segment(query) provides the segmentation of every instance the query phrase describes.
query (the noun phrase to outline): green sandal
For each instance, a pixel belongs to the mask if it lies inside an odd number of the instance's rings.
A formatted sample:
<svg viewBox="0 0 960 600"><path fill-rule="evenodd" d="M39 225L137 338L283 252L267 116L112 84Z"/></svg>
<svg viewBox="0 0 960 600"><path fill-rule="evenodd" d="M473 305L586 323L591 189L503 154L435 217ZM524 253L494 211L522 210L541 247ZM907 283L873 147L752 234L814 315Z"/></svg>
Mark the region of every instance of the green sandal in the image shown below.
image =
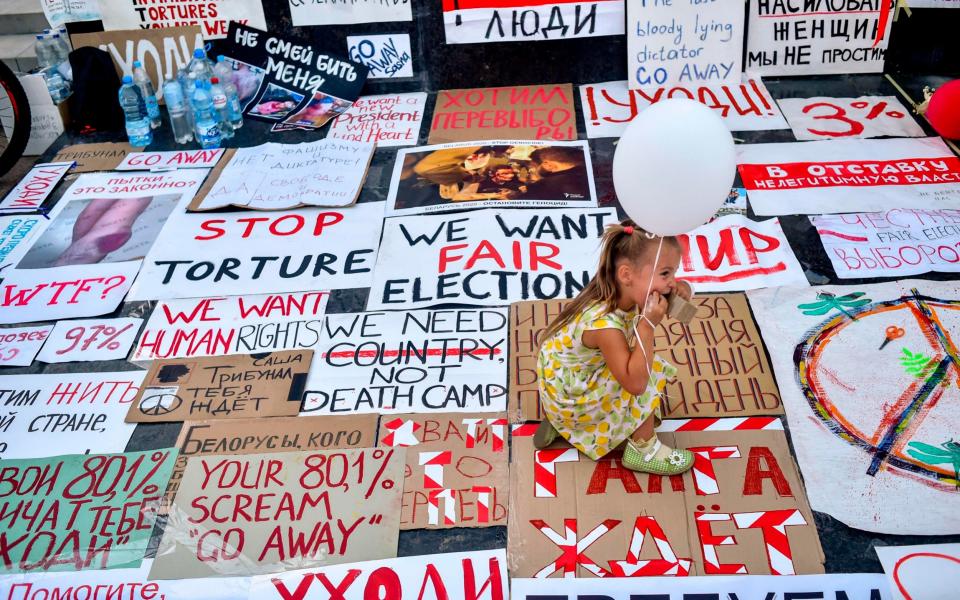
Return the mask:
<svg viewBox="0 0 960 600"><path fill-rule="evenodd" d="M560 434L551 424L548 419L544 418L540 423L535 433L533 441L535 448L540 449L546 448L554 442Z"/></svg>
<svg viewBox="0 0 960 600"><path fill-rule="evenodd" d="M661 449L662 445L658 438L651 450L645 452L632 440L628 440L623 453L622 463L627 468L634 471L670 476L684 473L692 467L694 460L693 452L683 449L672 449L665 457L659 458L657 456Z"/></svg>

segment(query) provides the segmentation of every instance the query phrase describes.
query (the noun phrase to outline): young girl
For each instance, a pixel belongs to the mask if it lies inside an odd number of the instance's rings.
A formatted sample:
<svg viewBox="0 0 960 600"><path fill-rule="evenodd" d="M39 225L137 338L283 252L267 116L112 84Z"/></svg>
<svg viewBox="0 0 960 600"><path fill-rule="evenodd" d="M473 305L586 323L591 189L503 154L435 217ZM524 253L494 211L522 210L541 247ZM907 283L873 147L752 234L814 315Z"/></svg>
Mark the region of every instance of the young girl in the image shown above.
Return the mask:
<svg viewBox="0 0 960 600"><path fill-rule="evenodd" d="M667 311L666 295L676 293L689 301L692 291L690 284L674 279L683 252L675 237L651 238L628 219L620 224L609 226L604 234L599 268L592 280L545 331L538 359L538 373L541 403L546 417L535 437L536 447L546 447L560 435L593 460L600 458L626 441L623 454L623 465L632 470L667 475L682 473L692 466L694 456L689 451L669 448L658 440L654 428L659 422L660 396L668 379L676 375L676 368L653 354L654 332Z"/></svg>

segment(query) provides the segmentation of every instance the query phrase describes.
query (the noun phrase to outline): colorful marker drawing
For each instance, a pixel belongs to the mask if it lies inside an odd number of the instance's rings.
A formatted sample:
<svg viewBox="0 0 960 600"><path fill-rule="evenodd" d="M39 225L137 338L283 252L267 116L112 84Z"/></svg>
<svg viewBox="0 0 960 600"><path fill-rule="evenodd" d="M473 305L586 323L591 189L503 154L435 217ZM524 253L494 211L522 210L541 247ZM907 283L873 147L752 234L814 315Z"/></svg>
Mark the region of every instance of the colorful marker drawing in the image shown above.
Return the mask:
<svg viewBox="0 0 960 600"><path fill-rule="evenodd" d="M905 348L902 350L903 356L900 357L900 361L908 374L921 379L925 379L936 365L936 360L930 356L919 353L913 353Z"/></svg>
<svg viewBox="0 0 960 600"><path fill-rule="evenodd" d="M941 464L951 464L954 470L955 477L958 481L957 485L960 489L960 444L951 439L938 447L920 442L909 442L908 447L907 454L916 459L932 465Z"/></svg>
<svg viewBox="0 0 960 600"><path fill-rule="evenodd" d="M834 310L838 310L852 320L856 320L856 316L847 309L856 309L866 305L872 301L868 298L861 298L865 292L856 292L840 296L827 292L821 292L817 294L818 302L797 305L804 315L817 316L822 316Z"/></svg>

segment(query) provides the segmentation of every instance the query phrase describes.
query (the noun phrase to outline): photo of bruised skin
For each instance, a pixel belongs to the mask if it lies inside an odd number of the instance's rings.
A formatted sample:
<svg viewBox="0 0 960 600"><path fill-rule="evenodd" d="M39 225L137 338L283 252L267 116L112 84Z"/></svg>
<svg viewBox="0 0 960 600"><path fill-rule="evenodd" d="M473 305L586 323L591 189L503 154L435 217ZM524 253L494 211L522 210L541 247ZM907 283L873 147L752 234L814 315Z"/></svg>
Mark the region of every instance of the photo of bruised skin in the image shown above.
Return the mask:
<svg viewBox="0 0 960 600"><path fill-rule="evenodd" d="M53 266L60 266L98 263L110 253L122 247L132 237L132 226L141 213L150 205L151 197L126 199L92 199L76 219L72 234L72 242L56 260Z"/></svg>

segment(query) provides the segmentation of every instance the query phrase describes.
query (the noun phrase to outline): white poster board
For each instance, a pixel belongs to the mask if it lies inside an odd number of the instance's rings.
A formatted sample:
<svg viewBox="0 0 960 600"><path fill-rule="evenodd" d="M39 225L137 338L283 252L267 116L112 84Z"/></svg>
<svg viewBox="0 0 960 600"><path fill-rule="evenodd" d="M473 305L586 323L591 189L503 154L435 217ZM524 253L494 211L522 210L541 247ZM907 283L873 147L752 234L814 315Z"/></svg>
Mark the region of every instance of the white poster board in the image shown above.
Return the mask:
<svg viewBox="0 0 960 600"><path fill-rule="evenodd" d="M60 162L58 163L44 163L36 164L10 191L0 202L0 212L33 212L37 211L69 169L73 166L74 162Z"/></svg>
<svg viewBox="0 0 960 600"><path fill-rule="evenodd" d="M97 0L41 0L41 6L49 24L55 29L67 23L100 20L101 17Z"/></svg>
<svg viewBox="0 0 960 600"><path fill-rule="evenodd" d="M24 156L37 156L43 154L46 150L64 131L63 119L57 107L53 102L43 76L39 74L30 74L17 77L24 89L31 112L31 123L30 136L23 152ZM5 115L0 118L0 124L7 133L13 125L9 116Z"/></svg>
<svg viewBox="0 0 960 600"><path fill-rule="evenodd" d="M66 320L58 321L39 355L38 360L48 363L113 360L126 358L144 319L124 317L111 319Z"/></svg>
<svg viewBox="0 0 960 600"><path fill-rule="evenodd" d="M42 325L44 326L7 328L0 329L0 366L29 366L39 351L52 330L53 325Z"/></svg>
<svg viewBox="0 0 960 600"><path fill-rule="evenodd" d="M556 40L624 34L624 0L556 0L549 2L534 0L499 0L493 3L486 0L459 0L442 4L446 43L453 44L491 42Z"/></svg>
<svg viewBox="0 0 960 600"><path fill-rule="evenodd" d="M427 92L414 92L361 97L345 112L332 121L328 130L328 138L362 142L376 143L377 147L410 146L418 143L427 96Z"/></svg>
<svg viewBox="0 0 960 600"><path fill-rule="evenodd" d="M115 169L119 171L138 170L164 170L182 168L213 168L224 153L224 148L215 149L177 150L172 151L134 152L128 153Z"/></svg>
<svg viewBox="0 0 960 600"><path fill-rule="evenodd" d="M40 235L50 222L48 218L37 215L0 215L0 279L4 278L8 269L12 269L28 249L34 238Z"/></svg>
<svg viewBox="0 0 960 600"><path fill-rule="evenodd" d="M145 5L139 0L108 0L100 3L104 30L151 29L190 25L199 25L205 40L226 38L230 21L265 30L267 28L263 10L262 0L208 0L201 6L187 4L183 2L169 3L152 3Z"/></svg>
<svg viewBox="0 0 960 600"><path fill-rule="evenodd" d="M960 579L960 543L951 544L933 544L909 546L874 546L888 580L893 600L948 600L955 597L957 583Z"/></svg>
<svg viewBox="0 0 960 600"><path fill-rule="evenodd" d="M911 116L909 110L894 96L863 96L855 98L838 98L822 97L781 99L777 101L796 138L802 141L828 139L868 138L889 136L894 137L925 137L925 132Z"/></svg>
<svg viewBox="0 0 960 600"><path fill-rule="evenodd" d="M367 66L369 70L368 79L395 79L413 77L414 73L410 38L409 34L398 34L389 34L347 36L347 42L348 54L351 59Z"/></svg>
<svg viewBox="0 0 960 600"><path fill-rule="evenodd" d="M354 0L348 3L334 0L288 0L293 26L332 25L400 21L408 21L412 20L411 7L411 0Z"/></svg>

